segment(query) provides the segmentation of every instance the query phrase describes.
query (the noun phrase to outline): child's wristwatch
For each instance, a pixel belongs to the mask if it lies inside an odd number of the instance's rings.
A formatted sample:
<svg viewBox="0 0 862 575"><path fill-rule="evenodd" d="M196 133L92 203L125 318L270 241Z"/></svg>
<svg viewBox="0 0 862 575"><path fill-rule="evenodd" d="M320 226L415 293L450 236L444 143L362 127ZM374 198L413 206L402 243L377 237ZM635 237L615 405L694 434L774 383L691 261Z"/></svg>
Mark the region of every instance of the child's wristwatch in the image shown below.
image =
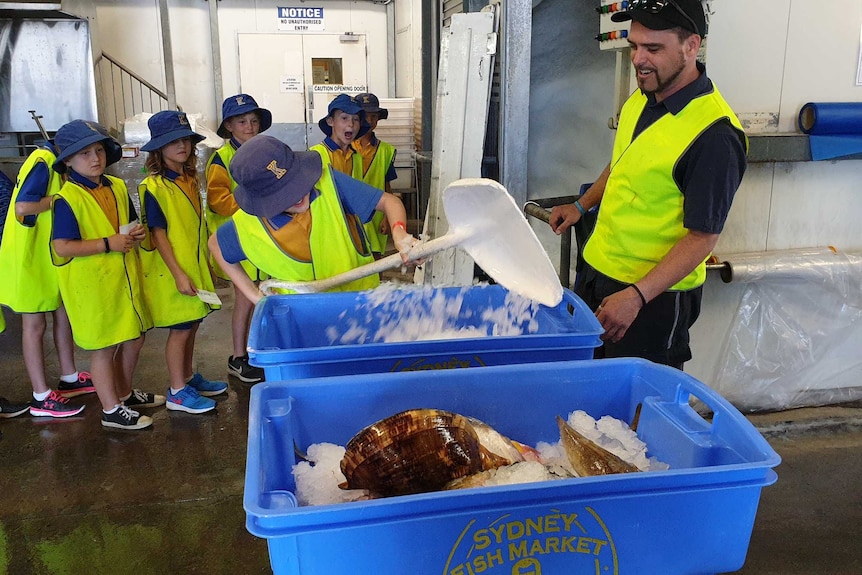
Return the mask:
<svg viewBox="0 0 862 575"><path fill-rule="evenodd" d="M106 254L111 252L111 250L108 238L106 237L104 237L102 238L105 246L105 252Z"/></svg>

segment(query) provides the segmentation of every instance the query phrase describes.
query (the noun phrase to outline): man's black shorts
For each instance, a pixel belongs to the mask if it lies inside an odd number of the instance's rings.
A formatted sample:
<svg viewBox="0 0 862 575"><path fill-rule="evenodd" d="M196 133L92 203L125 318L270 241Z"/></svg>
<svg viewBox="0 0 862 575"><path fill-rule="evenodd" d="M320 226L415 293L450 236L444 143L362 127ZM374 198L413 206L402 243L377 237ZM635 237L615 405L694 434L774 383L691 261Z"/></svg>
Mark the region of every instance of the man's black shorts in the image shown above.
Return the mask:
<svg viewBox="0 0 862 575"><path fill-rule="evenodd" d="M702 294L702 286L688 291L668 291L659 295L642 308L623 338L617 344L607 341L593 353L595 359L615 357L640 357L654 362L679 368L692 357L690 346L689 330L700 314ZM578 277L575 291L594 312L605 297L627 288L629 284L617 282L586 264Z"/></svg>

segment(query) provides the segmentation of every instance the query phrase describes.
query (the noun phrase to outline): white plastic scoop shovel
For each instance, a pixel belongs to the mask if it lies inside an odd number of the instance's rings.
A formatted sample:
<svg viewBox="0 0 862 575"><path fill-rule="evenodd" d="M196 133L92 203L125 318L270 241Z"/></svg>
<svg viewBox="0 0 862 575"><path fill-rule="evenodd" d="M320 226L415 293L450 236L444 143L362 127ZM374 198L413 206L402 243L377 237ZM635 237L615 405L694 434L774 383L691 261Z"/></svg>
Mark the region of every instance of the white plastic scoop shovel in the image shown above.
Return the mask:
<svg viewBox="0 0 862 575"><path fill-rule="evenodd" d="M553 266L535 234L512 197L500 183L483 177L456 180L443 191L443 207L450 227L447 233L440 237L415 245L409 252L409 260L426 259L441 251L458 246L465 250L486 273L501 285L513 292L548 306L555 306L562 300L562 288ZM300 293L320 292L374 274L402 266L401 254L396 253L374 262L325 279L303 282L268 280L261 283L260 288L263 294L274 288L290 289Z"/></svg>

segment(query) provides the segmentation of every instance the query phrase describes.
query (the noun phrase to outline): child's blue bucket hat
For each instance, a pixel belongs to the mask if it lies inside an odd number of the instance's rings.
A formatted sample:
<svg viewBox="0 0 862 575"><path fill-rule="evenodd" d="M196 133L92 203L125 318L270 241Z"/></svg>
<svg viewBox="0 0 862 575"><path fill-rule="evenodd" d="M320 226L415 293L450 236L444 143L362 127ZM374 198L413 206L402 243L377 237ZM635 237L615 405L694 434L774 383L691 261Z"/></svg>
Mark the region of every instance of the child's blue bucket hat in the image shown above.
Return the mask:
<svg viewBox="0 0 862 575"><path fill-rule="evenodd" d="M222 106L222 121L216 133L223 138L227 139L231 137L231 133L225 128L225 122L231 118L255 111L259 112L261 125L260 132L264 131L271 127L272 123L272 114L269 110L259 107L253 97L247 94L240 94L226 98Z"/></svg>
<svg viewBox="0 0 862 575"><path fill-rule="evenodd" d="M174 141L187 137L191 138L193 146L206 138L193 131L190 126L187 115L183 112L170 110L163 110L150 117L148 122L151 138L149 142L142 146L141 150L148 152L153 152Z"/></svg>
<svg viewBox="0 0 862 575"><path fill-rule="evenodd" d="M378 97L372 93L362 93L354 96L354 101L361 106L366 113L378 113L381 120L388 118L388 109L380 107L380 105Z"/></svg>
<svg viewBox="0 0 862 575"><path fill-rule="evenodd" d="M331 101L328 107L328 115L318 121L318 125L327 137L332 135L332 127L327 124L327 118L332 117L337 109L345 113L359 115L360 119L360 129L356 136L357 140L371 129L365 118L365 112L362 107L353 98L347 94L340 94Z"/></svg>
<svg viewBox="0 0 862 575"><path fill-rule="evenodd" d="M96 122L84 120L73 120L60 128L55 134L54 143L59 152L53 166L54 171L62 174L66 172L65 160L96 142L102 142L106 151L107 166L114 164L122 158L122 147L110 136L105 128Z"/></svg>
<svg viewBox="0 0 862 575"><path fill-rule="evenodd" d="M285 211L308 195L322 175L322 160L319 153L312 151L295 152L290 147L274 137L263 135L257 135L245 142L237 151L233 157L230 165L231 175L238 184L233 193L239 207L247 213L258 216L271 218Z"/></svg>

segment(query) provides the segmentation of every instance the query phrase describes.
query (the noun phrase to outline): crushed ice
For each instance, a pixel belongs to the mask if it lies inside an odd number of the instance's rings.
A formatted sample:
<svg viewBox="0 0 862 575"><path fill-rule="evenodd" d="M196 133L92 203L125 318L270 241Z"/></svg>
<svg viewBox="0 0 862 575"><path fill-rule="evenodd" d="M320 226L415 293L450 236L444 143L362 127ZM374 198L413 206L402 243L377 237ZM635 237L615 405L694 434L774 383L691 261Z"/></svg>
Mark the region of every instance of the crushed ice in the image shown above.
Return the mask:
<svg viewBox="0 0 862 575"><path fill-rule="evenodd" d="M464 306L464 297L473 286L463 288L450 297L442 291L428 286L420 286L385 283L373 290L363 292L354 311L341 327L329 326L325 331L331 344L346 344L385 343L449 339L477 338L491 336L518 336L538 332L536 314L539 309L538 303L508 291L502 306L483 309L472 309ZM346 312L340 315L339 320L345 320ZM370 329L368 325L377 325L376 329Z"/></svg>

